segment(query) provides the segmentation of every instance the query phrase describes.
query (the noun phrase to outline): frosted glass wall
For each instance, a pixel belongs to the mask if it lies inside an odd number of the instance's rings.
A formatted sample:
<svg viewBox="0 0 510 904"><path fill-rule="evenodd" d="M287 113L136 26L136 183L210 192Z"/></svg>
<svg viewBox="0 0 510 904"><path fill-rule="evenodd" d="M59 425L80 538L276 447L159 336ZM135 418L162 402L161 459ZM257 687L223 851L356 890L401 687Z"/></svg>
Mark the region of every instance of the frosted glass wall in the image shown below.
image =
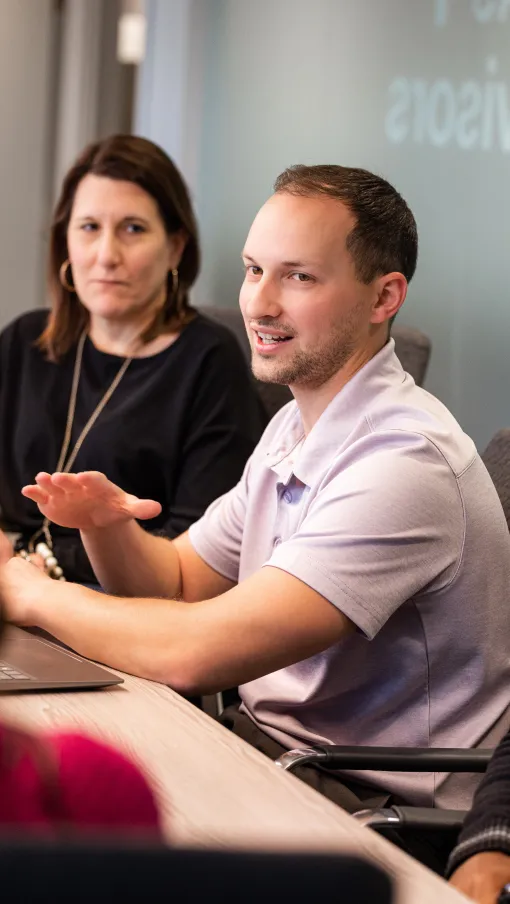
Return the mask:
<svg viewBox="0 0 510 904"><path fill-rule="evenodd" d="M199 115L197 175L195 189L204 243L204 271L197 296L202 303L236 305L241 273L239 253L253 215L270 192L275 175L292 162L334 162L368 167L386 176L401 190L417 216L421 241L419 268L400 320L429 332L434 346L427 386L452 408L466 430L483 446L497 427L510 424L510 353L510 51L510 0L255 0L192 0L194 15L202 8L199 61L204 74L201 105L183 103Z"/></svg>

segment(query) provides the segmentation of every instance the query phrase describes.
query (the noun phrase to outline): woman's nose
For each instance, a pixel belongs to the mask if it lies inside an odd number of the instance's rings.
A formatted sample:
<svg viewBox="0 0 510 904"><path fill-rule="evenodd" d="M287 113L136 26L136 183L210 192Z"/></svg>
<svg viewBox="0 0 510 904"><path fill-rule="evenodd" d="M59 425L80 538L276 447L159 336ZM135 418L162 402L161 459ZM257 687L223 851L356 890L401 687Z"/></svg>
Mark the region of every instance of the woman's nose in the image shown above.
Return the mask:
<svg viewBox="0 0 510 904"><path fill-rule="evenodd" d="M113 231L104 229L99 237L97 249L97 259L100 264L106 267L114 267L119 263L120 257L120 250L119 243Z"/></svg>

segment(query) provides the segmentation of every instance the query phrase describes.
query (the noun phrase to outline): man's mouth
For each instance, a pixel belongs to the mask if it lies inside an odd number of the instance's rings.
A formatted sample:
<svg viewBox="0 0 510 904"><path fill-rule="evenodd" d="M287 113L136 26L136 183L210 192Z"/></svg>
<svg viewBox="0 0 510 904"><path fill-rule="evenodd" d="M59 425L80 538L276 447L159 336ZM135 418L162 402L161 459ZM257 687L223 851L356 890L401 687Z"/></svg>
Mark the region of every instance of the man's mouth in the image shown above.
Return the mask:
<svg viewBox="0 0 510 904"><path fill-rule="evenodd" d="M257 337L260 342L265 345L270 345L283 342L289 341L292 337L288 336L282 336L263 332L255 331Z"/></svg>

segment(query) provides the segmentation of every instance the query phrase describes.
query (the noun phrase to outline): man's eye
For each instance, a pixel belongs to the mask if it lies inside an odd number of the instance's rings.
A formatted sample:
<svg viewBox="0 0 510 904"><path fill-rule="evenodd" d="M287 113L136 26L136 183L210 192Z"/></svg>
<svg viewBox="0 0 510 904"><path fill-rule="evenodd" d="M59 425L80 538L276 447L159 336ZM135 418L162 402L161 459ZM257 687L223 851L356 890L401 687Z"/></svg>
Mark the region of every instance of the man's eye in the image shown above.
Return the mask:
<svg viewBox="0 0 510 904"><path fill-rule="evenodd" d="M308 282L312 281L312 278L308 275L304 273L300 272L296 272L296 273L291 274L291 278L299 282Z"/></svg>

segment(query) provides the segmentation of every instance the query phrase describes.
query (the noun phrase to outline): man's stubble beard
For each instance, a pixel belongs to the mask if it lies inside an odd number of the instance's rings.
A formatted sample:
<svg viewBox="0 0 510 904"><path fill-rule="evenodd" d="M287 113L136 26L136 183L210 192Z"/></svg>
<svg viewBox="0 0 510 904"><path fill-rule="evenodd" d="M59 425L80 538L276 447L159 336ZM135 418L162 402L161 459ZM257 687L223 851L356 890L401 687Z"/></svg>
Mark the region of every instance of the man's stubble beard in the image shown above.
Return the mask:
<svg viewBox="0 0 510 904"><path fill-rule="evenodd" d="M361 305L351 311L348 319L319 347L310 352L299 350L295 353L290 361L279 364L275 361L266 366L255 352L252 357L252 370L255 377L262 382L284 385L298 385L313 389L317 389L326 383L340 370L344 367L357 348Z"/></svg>

